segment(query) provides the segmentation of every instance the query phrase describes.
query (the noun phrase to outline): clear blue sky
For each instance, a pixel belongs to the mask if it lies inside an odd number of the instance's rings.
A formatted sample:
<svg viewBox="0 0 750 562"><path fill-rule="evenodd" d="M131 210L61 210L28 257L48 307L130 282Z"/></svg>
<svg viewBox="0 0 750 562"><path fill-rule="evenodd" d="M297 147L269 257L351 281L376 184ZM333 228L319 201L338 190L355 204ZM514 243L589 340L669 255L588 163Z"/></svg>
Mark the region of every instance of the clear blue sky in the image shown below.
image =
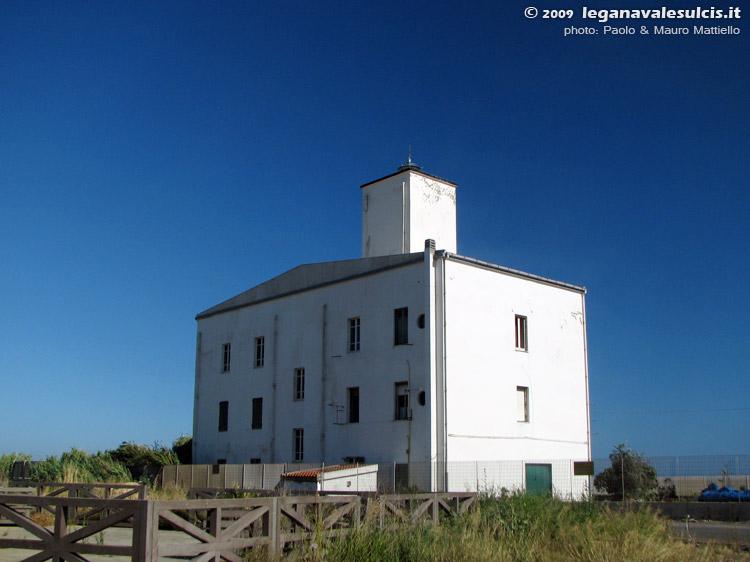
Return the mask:
<svg viewBox="0 0 750 562"><path fill-rule="evenodd" d="M750 78L749 11L733 23L743 33L732 36L562 36L565 25L603 25L580 19L581 2L505 2L496 0L459 5L445 2L1 2L0 7L0 295L0 452L27 452L37 458L77 447L92 451L114 448L124 440L167 443L191 431L196 313L301 263L360 257L361 184L389 174L405 161L409 144L423 170L458 183L459 253L588 287L588 334L594 456L605 456L621 440L650 455L748 453L750 273ZM526 7L575 9L573 21L526 19L522 10ZM656 7L637 0L626 5L602 0L596 7ZM690 26L698 22L635 22Z"/></svg>

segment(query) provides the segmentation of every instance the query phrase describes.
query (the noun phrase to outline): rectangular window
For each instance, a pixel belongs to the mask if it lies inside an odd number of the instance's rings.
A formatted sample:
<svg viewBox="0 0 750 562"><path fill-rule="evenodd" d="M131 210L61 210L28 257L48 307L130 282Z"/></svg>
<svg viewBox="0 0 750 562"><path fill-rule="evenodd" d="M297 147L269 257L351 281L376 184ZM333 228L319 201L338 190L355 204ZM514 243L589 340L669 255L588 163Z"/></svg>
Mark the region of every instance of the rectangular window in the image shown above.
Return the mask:
<svg viewBox="0 0 750 562"><path fill-rule="evenodd" d="M408 307L394 309L394 345L408 345Z"/></svg>
<svg viewBox="0 0 750 562"><path fill-rule="evenodd" d="M221 401L219 404L219 416L218 431L223 432L227 431L228 427L228 401Z"/></svg>
<svg viewBox="0 0 750 562"><path fill-rule="evenodd" d="M251 458L250 460L250 464L261 464L261 459L259 458Z"/></svg>
<svg viewBox="0 0 750 562"><path fill-rule="evenodd" d="M294 368L294 400L299 401L304 399L305 385L305 368Z"/></svg>
<svg viewBox="0 0 750 562"><path fill-rule="evenodd" d="M255 345L254 368L264 367L264 358L265 354L264 343L264 337L255 338Z"/></svg>
<svg viewBox="0 0 750 562"><path fill-rule="evenodd" d="M262 420L263 398L254 398L252 401L252 420L251 429L262 429Z"/></svg>
<svg viewBox="0 0 750 562"><path fill-rule="evenodd" d="M527 320L526 316L515 315L515 344L516 350L527 351L528 347Z"/></svg>
<svg viewBox="0 0 750 562"><path fill-rule="evenodd" d="M294 461L297 462L303 461L304 457L304 428L296 428L293 430L294 440Z"/></svg>
<svg viewBox="0 0 750 562"><path fill-rule="evenodd" d="M349 334L348 339L348 351L352 352L360 350L360 318L358 317L348 319Z"/></svg>
<svg viewBox="0 0 750 562"><path fill-rule="evenodd" d="M222 372L230 372L231 354L231 343L226 343L222 345L223 353L223 363Z"/></svg>
<svg viewBox="0 0 750 562"><path fill-rule="evenodd" d="M359 423L359 387L352 387L347 389L348 395L348 423Z"/></svg>
<svg viewBox="0 0 750 562"><path fill-rule="evenodd" d="M517 421L522 422L529 422L529 388L527 387L517 386Z"/></svg>
<svg viewBox="0 0 750 562"><path fill-rule="evenodd" d="M405 382L395 383L395 420L406 420L410 419L409 400L409 393L408 384Z"/></svg>

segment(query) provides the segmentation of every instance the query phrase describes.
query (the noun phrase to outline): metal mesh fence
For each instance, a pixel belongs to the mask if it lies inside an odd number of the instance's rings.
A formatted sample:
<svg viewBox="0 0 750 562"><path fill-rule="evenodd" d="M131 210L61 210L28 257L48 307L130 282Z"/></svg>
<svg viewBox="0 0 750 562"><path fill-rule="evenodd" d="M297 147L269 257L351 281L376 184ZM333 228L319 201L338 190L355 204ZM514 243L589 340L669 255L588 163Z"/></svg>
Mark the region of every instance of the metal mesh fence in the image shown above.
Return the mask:
<svg viewBox="0 0 750 562"><path fill-rule="evenodd" d="M696 497L713 482L720 486L730 486L736 489L750 489L750 455L725 455L705 456L666 456L644 457L645 461L656 470L658 484L662 487L674 487L674 495L678 497ZM593 459L596 475L613 465L612 461L608 458Z"/></svg>
<svg viewBox="0 0 750 562"><path fill-rule="evenodd" d="M219 465L188 465L163 467L161 478L162 485L186 488L236 488L274 490L282 487L282 474L300 471L320 471L312 479L310 490L325 491L359 491L389 493L411 491L477 492L495 494L525 490L552 493L561 498L574 499L605 491L593 489L593 476L576 475L575 463L586 459L535 459L529 460L478 461L390 463L374 463L344 470L321 464L310 463ZM645 461L656 470L658 485L674 489L674 495L685 498L696 497L712 482L737 489L750 489L750 455L647 457ZM612 466L610 458L597 458L592 460L595 475Z"/></svg>

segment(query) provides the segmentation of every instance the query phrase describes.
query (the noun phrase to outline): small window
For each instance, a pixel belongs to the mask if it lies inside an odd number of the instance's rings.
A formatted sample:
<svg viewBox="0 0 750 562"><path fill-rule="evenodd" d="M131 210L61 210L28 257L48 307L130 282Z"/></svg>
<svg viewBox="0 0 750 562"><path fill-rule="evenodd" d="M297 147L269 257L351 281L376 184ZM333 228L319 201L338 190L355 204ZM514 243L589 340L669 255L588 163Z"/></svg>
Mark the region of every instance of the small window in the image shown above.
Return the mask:
<svg viewBox="0 0 750 562"><path fill-rule="evenodd" d="M522 422L529 422L529 387L517 386L517 421Z"/></svg>
<svg viewBox="0 0 750 562"><path fill-rule="evenodd" d="M410 419L409 400L409 393L408 384L405 382L395 383L395 420L406 420Z"/></svg>
<svg viewBox="0 0 750 562"><path fill-rule="evenodd" d="M225 343L222 347L223 351L223 355L222 372L230 372L231 354L231 343Z"/></svg>
<svg viewBox="0 0 750 562"><path fill-rule="evenodd" d="M408 307L394 309L394 345L408 345Z"/></svg>
<svg viewBox="0 0 750 562"><path fill-rule="evenodd" d="M255 344L254 367L256 368L263 367L264 365L265 350L264 341L264 337L255 338Z"/></svg>
<svg viewBox="0 0 750 562"><path fill-rule="evenodd" d="M344 457L344 462L347 464L364 464L365 462L365 457L361 456L346 456L348 457Z"/></svg>
<svg viewBox="0 0 750 562"><path fill-rule="evenodd" d="M218 431L223 432L227 431L228 427L228 401L221 401L219 404L219 414Z"/></svg>
<svg viewBox="0 0 750 562"><path fill-rule="evenodd" d="M358 317L348 319L348 351L352 352L360 350L360 318Z"/></svg>
<svg viewBox="0 0 750 562"><path fill-rule="evenodd" d="M352 387L347 389L348 393L348 423L359 423L359 387Z"/></svg>
<svg viewBox="0 0 750 562"><path fill-rule="evenodd" d="M251 429L262 429L262 420L263 398L254 398L252 401L252 420Z"/></svg>
<svg viewBox="0 0 750 562"><path fill-rule="evenodd" d="M293 430L294 450L294 461L297 462L303 461L304 457L304 428L296 428Z"/></svg>
<svg viewBox="0 0 750 562"><path fill-rule="evenodd" d="M425 327L425 314L420 314L417 320L417 324L420 329L424 329Z"/></svg>
<svg viewBox="0 0 750 562"><path fill-rule="evenodd" d="M528 349L527 317L518 315L515 315L515 344L516 350L525 351L529 350Z"/></svg>
<svg viewBox="0 0 750 562"><path fill-rule="evenodd" d="M294 368L294 401L300 401L304 399L305 387L305 368Z"/></svg>
<svg viewBox="0 0 750 562"><path fill-rule="evenodd" d="M251 458L250 460L250 464L261 464L261 459L259 458Z"/></svg>

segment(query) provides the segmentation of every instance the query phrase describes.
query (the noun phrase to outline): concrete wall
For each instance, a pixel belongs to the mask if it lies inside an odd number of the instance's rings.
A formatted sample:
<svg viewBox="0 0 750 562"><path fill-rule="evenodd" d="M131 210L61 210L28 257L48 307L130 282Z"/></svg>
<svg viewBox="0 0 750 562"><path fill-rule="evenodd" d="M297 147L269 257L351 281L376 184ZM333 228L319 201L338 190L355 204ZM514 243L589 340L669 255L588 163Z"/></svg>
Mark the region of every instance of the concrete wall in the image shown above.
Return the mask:
<svg viewBox="0 0 750 562"><path fill-rule="evenodd" d="M416 252L421 251L427 238L435 240L437 248L457 252L456 231L456 187L435 178L411 171L405 171L366 186L362 189L363 201L362 256L367 257Z"/></svg>
<svg viewBox="0 0 750 562"><path fill-rule="evenodd" d="M377 492L378 488L378 465L366 465L353 468L339 470L328 472L324 472L320 475L318 485L318 490L325 492Z"/></svg>
<svg viewBox="0 0 750 562"><path fill-rule="evenodd" d="M586 365L583 295L577 291L553 286L459 261L445 260L445 279L446 432L448 461L523 459L589 459ZM515 315L527 316L528 351L518 351L515 347ZM517 421L517 386L529 388L529 422Z"/></svg>
<svg viewBox="0 0 750 562"><path fill-rule="evenodd" d="M194 443L197 463L212 463L224 458L229 463L243 463L258 457L263 463L293 461L293 428L304 428L304 461L338 464L347 456L365 457L366 462L407 462L407 440L411 432L413 460L429 460L429 407L417 405L416 395L412 401L412 421L395 421L395 383L412 379L412 387L426 388L427 330L417 328L417 320L425 305L424 264L418 263L204 318L198 321L199 347L197 356ZM394 345L394 308L409 308L409 345ZM347 387L360 388L360 423L347 423ZM348 352L348 318L361 318L361 351ZM293 400L294 368L305 368L305 400ZM263 398L263 428L251 430L252 398ZM265 364L261 369L253 366L255 337L265 337ZM218 432L219 401L229 401L228 431ZM231 372L222 372L222 344L231 342Z"/></svg>

